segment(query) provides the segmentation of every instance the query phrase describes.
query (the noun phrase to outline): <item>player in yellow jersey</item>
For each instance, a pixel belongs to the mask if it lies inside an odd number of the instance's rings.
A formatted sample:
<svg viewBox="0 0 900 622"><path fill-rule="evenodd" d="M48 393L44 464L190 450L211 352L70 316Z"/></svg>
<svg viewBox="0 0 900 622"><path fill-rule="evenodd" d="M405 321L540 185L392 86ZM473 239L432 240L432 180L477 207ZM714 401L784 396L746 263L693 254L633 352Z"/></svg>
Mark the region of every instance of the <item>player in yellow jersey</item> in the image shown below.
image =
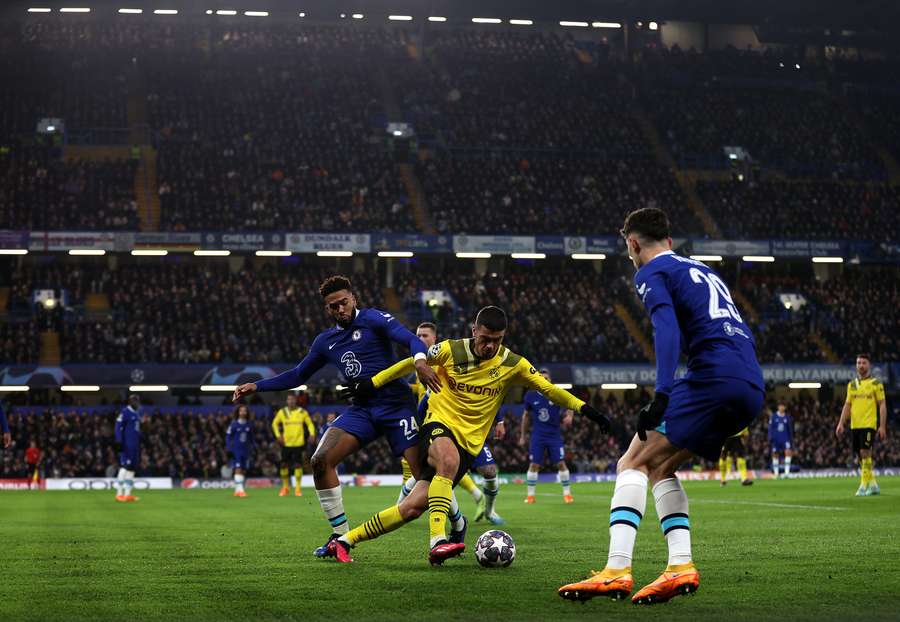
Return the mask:
<svg viewBox="0 0 900 622"><path fill-rule="evenodd" d="M280 474L282 485L279 496L283 497L289 495L290 477L290 469L293 464L295 483L295 496L302 496L301 483L303 465L305 461L305 449L307 442L314 442L315 428L309 413L303 408L298 406L296 395L289 394L287 398L287 404L277 412L272 424L272 429L281 448Z"/></svg>
<svg viewBox="0 0 900 622"><path fill-rule="evenodd" d="M466 473L459 482L459 486L468 492L476 503L477 509L475 520L479 521L484 518L496 525L503 524L503 520L494 510L494 505L499 487L497 468L489 451L483 448L475 467L484 479L485 492L479 488L470 475ZM431 347L437 343L437 326L431 322L423 322L417 326L416 334L427 347ZM409 465L405 458L400 458L403 471L403 484L398 500L398 505L410 493L415 484ZM422 383L416 382L410 386L414 393L421 412L429 390ZM505 435L505 427L503 421L498 421L495 431L495 438L500 439Z"/></svg>
<svg viewBox="0 0 900 622"><path fill-rule="evenodd" d="M478 312L470 339L447 340L430 347L427 364L437 368L442 388L431 393L427 413L419 434L422 461L419 480L408 497L401 503L380 512L358 527L330 543L328 554L341 562L351 562L350 547L395 530L429 510L430 545L429 560L435 566L463 552L466 544L448 542L444 532L453 488L467 471L482 447L508 389L514 385L522 385L538 390L560 405L577 411L598 423L604 432L609 431L609 421L588 404L545 380L525 358L502 346L507 326L506 315L500 308L489 306ZM407 359L379 373L374 378L355 381L346 394L355 399L363 399L383 384L411 372L414 359Z"/></svg>
<svg viewBox="0 0 900 622"><path fill-rule="evenodd" d="M880 380L870 375L870 358L868 354L857 354L856 363L857 377L848 383L846 398L836 430L836 436L842 436L849 418L852 437L853 451L858 454L861 476L861 481L855 496L870 496L880 494L880 489L874 477L873 466L872 448L876 432L880 440L885 440L887 433L887 411L884 387Z"/></svg>
<svg viewBox="0 0 900 622"><path fill-rule="evenodd" d="M753 484L753 480L749 477L747 466L745 442L749 435L749 428L745 428L733 436L728 438L723 446L719 461L720 475L720 485L725 486L727 482L727 476L730 470L732 459L736 462L737 469L740 473L741 483L744 486L749 486Z"/></svg>

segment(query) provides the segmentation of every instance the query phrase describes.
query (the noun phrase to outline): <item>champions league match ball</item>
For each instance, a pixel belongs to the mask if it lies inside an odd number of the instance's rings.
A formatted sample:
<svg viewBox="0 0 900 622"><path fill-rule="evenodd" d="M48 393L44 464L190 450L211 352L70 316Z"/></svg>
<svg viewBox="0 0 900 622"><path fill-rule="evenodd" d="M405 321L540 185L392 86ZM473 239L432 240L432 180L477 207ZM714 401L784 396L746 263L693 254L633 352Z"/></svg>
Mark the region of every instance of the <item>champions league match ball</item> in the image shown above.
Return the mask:
<svg viewBox="0 0 900 622"><path fill-rule="evenodd" d="M514 561L516 553L516 547L512 538L508 533L498 530L491 530L482 534L478 539L475 548L475 556L480 565L487 568L507 567Z"/></svg>

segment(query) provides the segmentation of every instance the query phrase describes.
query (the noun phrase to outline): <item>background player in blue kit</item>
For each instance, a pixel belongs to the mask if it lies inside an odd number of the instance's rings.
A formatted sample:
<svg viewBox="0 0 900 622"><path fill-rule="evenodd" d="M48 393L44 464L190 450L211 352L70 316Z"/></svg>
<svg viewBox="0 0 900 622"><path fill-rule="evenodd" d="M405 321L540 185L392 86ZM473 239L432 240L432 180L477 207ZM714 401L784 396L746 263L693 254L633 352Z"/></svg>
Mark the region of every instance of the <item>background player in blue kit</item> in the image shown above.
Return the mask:
<svg viewBox="0 0 900 622"><path fill-rule="evenodd" d="M786 406L783 402L779 402L776 412L772 414L769 421L768 436L772 454L772 467L775 478L780 478L779 471L779 454L784 456L784 477L789 477L791 472L791 464L793 452L793 421L791 416L786 413Z"/></svg>
<svg viewBox="0 0 900 622"><path fill-rule="evenodd" d="M563 413L561 407L554 404L538 391L528 391L524 397L525 409L523 413L519 444L524 447L529 420L533 421L529 454L529 466L526 478L528 492L524 503L531 504L535 503L535 492L540 469L546 456L557 466L560 481L563 488L563 499L566 504L573 502L570 487L570 474L565 461L565 450L560 425L570 425L574 415L573 411L567 410ZM541 368L540 373L546 380L551 381L549 370Z"/></svg>
<svg viewBox="0 0 900 622"><path fill-rule="evenodd" d="M437 374L426 363L426 348L416 335L401 325L391 314L375 309L358 309L350 280L342 276L331 276L323 282L319 290L325 304L326 313L336 322L335 326L319 334L313 342L306 357L294 368L275 377L241 385L234 390L233 401L258 391L279 391L295 388L304 383L317 371L329 363L336 367L348 382L356 378L370 377L396 363L393 343L408 347L414 358L419 381L430 389L439 391L441 386ZM383 435L387 437L395 456L405 456L417 476L419 463L418 440L413 397L408 385L398 379L379 389L372 398L356 402L335 420L321 439L311 461L317 494L323 511L333 530L328 542L349 531L349 526L343 506L341 486L335 467L345 458ZM315 551L316 556L325 556L327 543Z"/></svg>
<svg viewBox="0 0 900 622"><path fill-rule="evenodd" d="M645 511L648 483L652 484L656 509L669 550L668 566L661 576L632 597L634 604L654 604L699 589L699 574L692 561L687 495L675 474L677 467L696 455L712 461L717 460L725 439L748 426L760 412L764 396L764 385L752 334L742 318L724 281L704 263L674 254L667 215L657 208L645 208L630 212L621 231L636 269L635 287L653 323L657 373L654 399L639 412L636 436L617 466L617 478L611 504L609 558L603 571L586 580L561 587L557 592L564 598L582 601L598 595L624 597L632 592L632 555L638 527ZM674 377L681 351L687 354L687 374L676 381Z"/></svg>
<svg viewBox="0 0 900 622"><path fill-rule="evenodd" d="M120 465L116 485L117 491L116 500L120 502L134 502L140 499L132 494L135 472L140 463L140 444L142 436L140 431L141 417L141 403L139 395L133 394L128 397L128 406L121 411L116 420L115 429L115 440L119 450L119 461Z"/></svg>
<svg viewBox="0 0 900 622"><path fill-rule="evenodd" d="M235 418L231 423L226 433L226 449L230 458L230 465L234 472L235 492L234 497L246 497L244 485L247 470L249 470L252 457L252 452L256 446L253 425L249 420L249 408L242 404L235 409Z"/></svg>

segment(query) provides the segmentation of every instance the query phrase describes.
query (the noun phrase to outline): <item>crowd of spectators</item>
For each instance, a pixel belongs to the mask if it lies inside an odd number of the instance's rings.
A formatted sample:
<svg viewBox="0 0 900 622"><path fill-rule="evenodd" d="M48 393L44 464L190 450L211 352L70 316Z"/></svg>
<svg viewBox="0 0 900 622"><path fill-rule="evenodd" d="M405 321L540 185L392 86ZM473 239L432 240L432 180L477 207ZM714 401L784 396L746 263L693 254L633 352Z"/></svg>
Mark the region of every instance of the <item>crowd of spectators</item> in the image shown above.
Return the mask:
<svg viewBox="0 0 900 622"><path fill-rule="evenodd" d="M45 477L116 476L117 457L114 445L115 411L108 407L72 407L43 408L31 413L14 409L9 417L15 445L0 455L0 473L5 477L28 477L23 454L32 439L44 453L42 468ZM163 408L146 407L141 429L143 434L141 463L136 472L143 476L212 478L230 478L224 435L233 417L230 407L217 408L184 406ZM569 467L575 473L611 473L633 437L638 410L648 397L644 391L633 391L623 397L596 394L591 398L595 406L610 418L613 426L609 435L600 434L592 424L577 421L562 430ZM794 466L799 469L854 468L855 460L848 437L836 438L834 430L844 397L839 387L833 400L825 397L821 402L807 394L789 399L786 410L794 419ZM271 433L271 407L256 404L251 415L257 447L249 473L251 477L277 477L280 449ZM511 412L506 415L506 435L500 440L495 440L492 433L488 442L502 473L523 473L529 464L528 445L519 445L521 418ZM356 453L343 463L342 473L378 474L399 472L399 462L383 438ZM751 426L746 444L749 467L765 471L771 462L767 434L768 408ZM900 466L900 437L893 426L886 440L875 442L875 466ZM336 414L327 407L310 407L318 437L322 434L324 424ZM689 467L715 469L716 464L699 461Z"/></svg>
<svg viewBox="0 0 900 622"><path fill-rule="evenodd" d="M897 214L900 210L900 188L881 183L839 183L827 181L747 181L698 182L697 191L713 218L718 224L727 239L763 239L768 238L884 241L896 238Z"/></svg>

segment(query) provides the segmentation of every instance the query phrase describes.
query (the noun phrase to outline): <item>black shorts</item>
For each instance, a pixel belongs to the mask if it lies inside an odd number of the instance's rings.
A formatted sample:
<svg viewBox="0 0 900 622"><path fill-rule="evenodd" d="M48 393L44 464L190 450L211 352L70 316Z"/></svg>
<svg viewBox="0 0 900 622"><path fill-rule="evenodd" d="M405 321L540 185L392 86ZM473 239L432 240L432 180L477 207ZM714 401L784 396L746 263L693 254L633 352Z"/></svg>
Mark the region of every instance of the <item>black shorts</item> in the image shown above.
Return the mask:
<svg viewBox="0 0 900 622"><path fill-rule="evenodd" d="M722 451L722 455L729 455L738 458L743 458L745 455L745 445L744 447L743 437L739 436L726 438Z"/></svg>
<svg viewBox="0 0 900 622"><path fill-rule="evenodd" d="M292 464L302 466L305 462L305 448L301 446L291 447L284 446L281 450L281 462L288 465Z"/></svg>
<svg viewBox="0 0 900 622"><path fill-rule="evenodd" d="M428 464L428 449L435 438L444 437L452 440L459 454L459 464L457 472L453 480L453 485L456 486L463 476L467 474L476 457L461 447L454 434L444 423L433 421L420 426L419 433L420 472L418 480L431 481L436 473L435 468Z"/></svg>
<svg viewBox="0 0 900 622"><path fill-rule="evenodd" d="M872 448L875 437L875 429L871 428L859 428L857 429L852 429L852 440L853 452L857 453L862 449L868 450Z"/></svg>

